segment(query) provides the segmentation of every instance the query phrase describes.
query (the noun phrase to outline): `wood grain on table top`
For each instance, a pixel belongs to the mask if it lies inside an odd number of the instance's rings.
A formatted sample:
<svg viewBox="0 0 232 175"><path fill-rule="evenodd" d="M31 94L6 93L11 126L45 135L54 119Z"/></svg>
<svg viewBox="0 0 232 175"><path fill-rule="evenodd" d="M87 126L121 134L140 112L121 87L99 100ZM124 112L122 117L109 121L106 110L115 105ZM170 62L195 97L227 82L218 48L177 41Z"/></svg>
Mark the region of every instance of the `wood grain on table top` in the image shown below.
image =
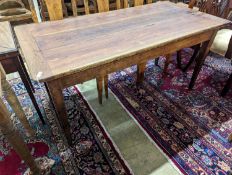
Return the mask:
<svg viewBox="0 0 232 175"><path fill-rule="evenodd" d="M160 2L152 4L103 13L65 19L64 20L19 26L15 28L17 37L30 71L33 78L42 81L46 81L58 78L66 75L113 61L128 56L146 51L191 36L222 27L230 23L229 21L203 13L186 8L180 7L170 2Z"/></svg>
<svg viewBox="0 0 232 175"><path fill-rule="evenodd" d="M9 22L0 22L0 55L3 54L13 52L17 50L15 45L12 33L12 30Z"/></svg>

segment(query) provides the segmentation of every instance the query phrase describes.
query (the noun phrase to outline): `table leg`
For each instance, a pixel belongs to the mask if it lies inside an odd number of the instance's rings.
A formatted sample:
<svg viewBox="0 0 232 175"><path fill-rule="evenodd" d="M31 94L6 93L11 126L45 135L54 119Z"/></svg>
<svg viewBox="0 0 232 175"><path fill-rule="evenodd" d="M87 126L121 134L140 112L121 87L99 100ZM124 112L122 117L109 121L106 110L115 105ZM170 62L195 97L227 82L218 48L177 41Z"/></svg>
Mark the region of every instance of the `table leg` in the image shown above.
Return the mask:
<svg viewBox="0 0 232 175"><path fill-rule="evenodd" d="M12 108L16 115L17 116L24 127L29 135L31 136L35 135L35 131L31 128L29 123L22 108L18 99L7 80L4 77L1 81L2 83L2 87L3 93L6 99Z"/></svg>
<svg viewBox="0 0 232 175"><path fill-rule="evenodd" d="M46 90L47 93L50 101L52 105L52 106L55 110L55 106L52 99L51 94L48 87L47 83L44 83Z"/></svg>
<svg viewBox="0 0 232 175"><path fill-rule="evenodd" d="M212 36L210 40L206 41L202 44L202 48L201 46L197 59L196 57L196 63L192 77L189 85L189 89L193 89L194 86L200 71L209 52L211 46L213 42L217 32L215 32Z"/></svg>
<svg viewBox="0 0 232 175"><path fill-rule="evenodd" d="M102 92L103 88L102 90L103 86L103 78L100 76L96 78L97 84L98 96L99 104L102 104Z"/></svg>
<svg viewBox="0 0 232 175"><path fill-rule="evenodd" d="M37 166L27 147L22 138L19 134L14 128L13 124L10 119L10 115L11 116L4 104L2 100L0 98L0 128L3 134L11 145L12 145L13 148L25 162L29 167L33 174L38 175L40 174L40 170Z"/></svg>
<svg viewBox="0 0 232 175"><path fill-rule="evenodd" d="M105 96L108 100L108 75L105 75L104 78L104 84L105 92Z"/></svg>
<svg viewBox="0 0 232 175"><path fill-rule="evenodd" d="M70 126L68 122L68 117L67 112L65 106L64 99L62 91L63 90L62 86L61 86L59 81L55 80L46 83L49 90L50 96L52 99L53 104L55 108L56 114L58 118L60 124L64 131L69 144L70 145L72 144L70 128Z"/></svg>
<svg viewBox="0 0 232 175"><path fill-rule="evenodd" d="M137 83L136 81L137 85L143 82L144 78L144 75L146 67L146 63L141 63L137 65Z"/></svg>

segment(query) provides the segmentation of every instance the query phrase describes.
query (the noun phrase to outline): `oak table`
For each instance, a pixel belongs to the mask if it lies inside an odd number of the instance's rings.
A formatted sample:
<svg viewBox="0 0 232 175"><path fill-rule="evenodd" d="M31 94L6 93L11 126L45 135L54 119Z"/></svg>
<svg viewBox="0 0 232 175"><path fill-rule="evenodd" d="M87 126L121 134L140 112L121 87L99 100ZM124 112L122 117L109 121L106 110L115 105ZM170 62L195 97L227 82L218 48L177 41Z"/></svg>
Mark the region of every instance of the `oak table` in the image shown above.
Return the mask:
<svg viewBox="0 0 232 175"><path fill-rule="evenodd" d="M210 46L217 31L230 23L229 21L213 16L182 7L170 2L158 2L152 4L102 13L70 18L64 20L19 26L15 28L16 35L33 79L46 83L48 88L60 122L69 141L71 141L69 126L62 91L65 88L95 78L99 79L105 75L131 66L136 64L139 65L138 81L141 81L143 77L142 73L148 60L159 56L173 53L183 48L203 43L203 46L200 52L201 58L195 71L199 71L204 60L205 55ZM98 85L98 91L102 91L102 83Z"/></svg>

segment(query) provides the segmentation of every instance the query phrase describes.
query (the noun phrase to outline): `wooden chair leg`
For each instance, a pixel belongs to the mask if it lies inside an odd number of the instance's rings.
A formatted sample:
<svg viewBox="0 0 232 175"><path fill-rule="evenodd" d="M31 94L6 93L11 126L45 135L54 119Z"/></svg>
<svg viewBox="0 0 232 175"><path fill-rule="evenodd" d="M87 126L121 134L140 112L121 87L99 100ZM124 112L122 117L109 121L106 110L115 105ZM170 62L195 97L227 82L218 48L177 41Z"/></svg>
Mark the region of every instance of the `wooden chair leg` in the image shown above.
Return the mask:
<svg viewBox="0 0 232 175"><path fill-rule="evenodd" d="M108 100L108 75L107 75L105 76L104 77L104 84L105 92L105 96Z"/></svg>
<svg viewBox="0 0 232 175"><path fill-rule="evenodd" d="M141 63L137 65L137 85L143 82L144 78L144 75L146 67L146 63Z"/></svg>
<svg viewBox="0 0 232 175"><path fill-rule="evenodd" d="M159 57L155 59L155 65L158 66L159 66L159 61L160 57Z"/></svg>
<svg viewBox="0 0 232 175"><path fill-rule="evenodd" d="M232 38L231 36L229 43L227 51L225 55L226 58L231 59L232 59Z"/></svg>
<svg viewBox="0 0 232 175"><path fill-rule="evenodd" d="M187 64L183 69L183 72L186 72L188 69L193 63L195 61L200 49L200 44L196 45L193 49L194 49L194 52L191 58L190 59L190 60Z"/></svg>
<svg viewBox="0 0 232 175"><path fill-rule="evenodd" d="M181 58L182 58L181 55L181 50L180 50L178 51L177 52L177 67L180 69L182 69Z"/></svg>
<svg viewBox="0 0 232 175"><path fill-rule="evenodd" d="M192 77L189 85L189 89L192 89L194 85L196 80L197 80L198 74L199 74L203 64L204 64L204 62L209 52L211 46L213 42L217 32L214 32L214 33L209 41L205 41L202 45L199 52L198 57L196 59L196 63Z"/></svg>
<svg viewBox="0 0 232 175"><path fill-rule="evenodd" d="M30 78L29 74L28 73L22 58L19 54L18 61L19 62L22 69L29 84L33 92L34 94L35 92L35 90Z"/></svg>
<svg viewBox="0 0 232 175"><path fill-rule="evenodd" d="M232 85L232 74L231 74L228 80L221 93L221 97L222 95L224 97L227 93L228 92Z"/></svg>
<svg viewBox="0 0 232 175"><path fill-rule="evenodd" d="M98 96L99 104L102 104L102 98L103 84L103 78L102 77L98 77L96 78L97 84Z"/></svg>
<svg viewBox="0 0 232 175"><path fill-rule="evenodd" d="M167 54L165 57L166 59L163 71L163 76L164 78L167 74L167 70L169 65L171 61L171 57L172 55L171 54Z"/></svg>
<svg viewBox="0 0 232 175"><path fill-rule="evenodd" d="M10 116L11 116L9 112L5 106L2 100L0 98L0 128L3 134L8 141L12 146L13 148L25 162L29 167L32 173L36 175L39 175L40 173L40 169L39 169L30 153L29 149L27 147L22 138L19 134L14 128L12 121L10 120Z"/></svg>
<svg viewBox="0 0 232 175"><path fill-rule="evenodd" d="M19 58L16 63L17 69L22 80L25 86L27 91L34 106L40 119L43 124L45 124L45 122L43 118L43 116L41 112L35 97L33 93L32 88L30 88L34 85L30 85L31 80L27 78L29 78L29 76L27 77L25 72L22 68L23 66L24 65L20 64ZM18 65L17 63L18 61Z"/></svg>
<svg viewBox="0 0 232 175"><path fill-rule="evenodd" d="M41 15L42 21L46 21L45 9L46 9L45 5L43 1L44 0L39 0L40 11Z"/></svg>
<svg viewBox="0 0 232 175"><path fill-rule="evenodd" d="M1 81L2 83L2 87L3 93L6 99L12 108L16 115L17 116L24 127L29 135L30 136L36 135L35 134L34 130L32 130L23 110L17 97L13 91L10 85L7 80L3 78Z"/></svg>
<svg viewBox="0 0 232 175"><path fill-rule="evenodd" d="M64 0L61 0L62 4L62 6L63 12L65 17L68 17L68 13L67 8L64 2Z"/></svg>

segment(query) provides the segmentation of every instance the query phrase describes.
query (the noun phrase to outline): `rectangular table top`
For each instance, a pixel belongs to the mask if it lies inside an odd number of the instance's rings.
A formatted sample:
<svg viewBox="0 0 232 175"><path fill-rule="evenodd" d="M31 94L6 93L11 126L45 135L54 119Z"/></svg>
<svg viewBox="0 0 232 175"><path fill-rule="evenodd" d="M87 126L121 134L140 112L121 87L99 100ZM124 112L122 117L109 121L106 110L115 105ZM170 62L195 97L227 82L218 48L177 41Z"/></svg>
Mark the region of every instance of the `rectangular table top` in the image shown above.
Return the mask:
<svg viewBox="0 0 232 175"><path fill-rule="evenodd" d="M48 81L68 75L97 66L101 65L136 54L141 53L147 50L156 48L166 44L208 31L212 31L230 23L229 21L210 15L186 8L180 7L173 3L169 2L159 2L151 4L103 13L68 18L63 20L18 26L15 29L16 35L32 76L35 79L42 81Z"/></svg>
<svg viewBox="0 0 232 175"><path fill-rule="evenodd" d="M17 51L17 49L15 45L12 31L11 27L9 22L0 22L0 55L13 52Z"/></svg>

